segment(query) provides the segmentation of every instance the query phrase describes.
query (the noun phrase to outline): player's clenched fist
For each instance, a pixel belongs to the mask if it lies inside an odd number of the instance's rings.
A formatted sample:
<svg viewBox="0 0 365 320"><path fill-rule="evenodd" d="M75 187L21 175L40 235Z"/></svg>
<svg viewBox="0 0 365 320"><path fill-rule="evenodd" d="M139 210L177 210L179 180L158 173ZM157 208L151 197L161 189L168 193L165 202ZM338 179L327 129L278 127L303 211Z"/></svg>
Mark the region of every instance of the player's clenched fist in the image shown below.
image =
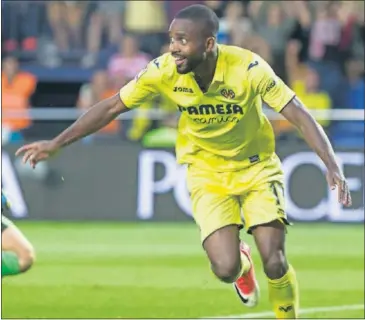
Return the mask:
<svg viewBox="0 0 365 320"><path fill-rule="evenodd" d="M351 195L348 186L347 182L341 170L337 169L330 169L332 170L328 170L327 175L326 174L327 181L331 189L334 190L337 186L338 192L338 201L344 205L345 206L351 206L352 202Z"/></svg>
<svg viewBox="0 0 365 320"><path fill-rule="evenodd" d="M20 148L16 151L16 156L18 156L24 152L23 159L23 163L27 163L29 161L30 165L34 168L38 162L42 161L47 159L53 155L58 151L59 147L54 141L50 140L43 140L45 141L40 141L25 145Z"/></svg>

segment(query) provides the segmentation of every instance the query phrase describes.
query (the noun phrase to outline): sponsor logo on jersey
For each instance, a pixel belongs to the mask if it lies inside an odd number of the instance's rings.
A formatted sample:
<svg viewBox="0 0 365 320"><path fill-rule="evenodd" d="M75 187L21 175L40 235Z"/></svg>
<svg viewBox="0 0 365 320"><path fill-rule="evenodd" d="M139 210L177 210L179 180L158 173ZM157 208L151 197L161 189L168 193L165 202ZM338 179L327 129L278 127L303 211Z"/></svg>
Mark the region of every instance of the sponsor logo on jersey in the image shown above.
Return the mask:
<svg viewBox="0 0 365 320"><path fill-rule="evenodd" d="M240 114L243 115L243 110L241 106L234 104L219 104L215 105L209 104L204 104L204 105L184 107L178 106L179 110L184 113L189 113L187 114L198 117L192 117L192 121L198 124L206 124L204 125L213 124L227 123L229 122L234 123L238 123L241 117L235 116ZM204 117L200 117L198 116L204 115Z"/></svg>
<svg viewBox="0 0 365 320"><path fill-rule="evenodd" d="M194 93L192 89L191 88L181 87L177 87L175 86L173 90L175 92L179 92L190 93Z"/></svg>
<svg viewBox="0 0 365 320"><path fill-rule="evenodd" d="M178 106L178 107L181 112L186 112L190 115L212 115L219 114L217 115L238 114L242 114L243 116L243 111L242 107L236 104L219 104L215 105L209 104L203 104L205 105L193 106L186 107Z"/></svg>

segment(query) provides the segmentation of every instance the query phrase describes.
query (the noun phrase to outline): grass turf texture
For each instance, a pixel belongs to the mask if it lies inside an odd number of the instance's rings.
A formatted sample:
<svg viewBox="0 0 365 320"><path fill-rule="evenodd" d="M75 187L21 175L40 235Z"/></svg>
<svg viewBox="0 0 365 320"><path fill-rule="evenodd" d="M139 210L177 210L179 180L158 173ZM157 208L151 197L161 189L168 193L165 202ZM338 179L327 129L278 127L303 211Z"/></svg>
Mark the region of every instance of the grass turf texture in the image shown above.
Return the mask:
<svg viewBox="0 0 365 320"><path fill-rule="evenodd" d="M23 275L2 279L2 318L149 318L153 317L170 318L190 318L244 314L271 310L267 296L267 287L257 252L254 247L253 253L262 294L260 305L253 309L245 308L234 293L232 286L219 283L209 270L209 264L201 247L197 229L193 223L175 224L70 223L21 222L17 224L34 244L37 252L37 262L33 269ZM343 305L364 304L364 230L362 225L297 224L290 228L287 240L288 257L296 270L300 284L301 308L307 308ZM305 318L364 318L364 310L309 313ZM244 239L252 244L252 237L245 234Z"/></svg>

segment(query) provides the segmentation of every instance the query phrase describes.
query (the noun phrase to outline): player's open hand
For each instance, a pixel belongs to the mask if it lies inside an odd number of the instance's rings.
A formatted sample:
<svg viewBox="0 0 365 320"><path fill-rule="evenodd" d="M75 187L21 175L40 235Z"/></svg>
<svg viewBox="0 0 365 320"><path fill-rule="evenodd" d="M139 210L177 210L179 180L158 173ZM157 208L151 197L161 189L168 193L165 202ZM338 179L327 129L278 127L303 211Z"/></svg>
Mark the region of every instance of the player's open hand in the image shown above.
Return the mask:
<svg viewBox="0 0 365 320"><path fill-rule="evenodd" d="M40 141L25 145L20 148L16 151L16 156L18 156L24 152L23 159L23 164L27 163L28 161L32 168L35 168L38 162L46 160L52 156L58 151L59 147L51 140L43 140L45 141Z"/></svg>
<svg viewBox="0 0 365 320"><path fill-rule="evenodd" d="M337 186L338 192L338 201L347 207L352 205L352 201L351 196L347 182L342 172L338 169L333 169L335 170L328 170L326 178L329 185L332 190L334 190Z"/></svg>

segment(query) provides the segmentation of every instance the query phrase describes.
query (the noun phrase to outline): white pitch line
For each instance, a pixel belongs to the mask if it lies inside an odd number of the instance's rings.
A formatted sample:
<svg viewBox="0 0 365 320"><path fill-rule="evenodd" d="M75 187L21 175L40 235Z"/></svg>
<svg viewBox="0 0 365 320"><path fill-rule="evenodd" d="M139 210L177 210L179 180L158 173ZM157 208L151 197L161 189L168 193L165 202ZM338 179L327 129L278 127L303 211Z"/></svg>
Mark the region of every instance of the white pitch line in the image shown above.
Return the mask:
<svg viewBox="0 0 365 320"><path fill-rule="evenodd" d="M346 305L336 306L320 307L308 308L300 309L299 313L303 315L304 314L311 314L319 312L330 312L341 311L356 310L360 310L364 309L364 305L358 304L354 305ZM237 315L225 316L213 317L209 317L209 319L235 319L239 318L244 319L258 318L274 316L274 313L271 311L268 311L264 312L252 313Z"/></svg>

